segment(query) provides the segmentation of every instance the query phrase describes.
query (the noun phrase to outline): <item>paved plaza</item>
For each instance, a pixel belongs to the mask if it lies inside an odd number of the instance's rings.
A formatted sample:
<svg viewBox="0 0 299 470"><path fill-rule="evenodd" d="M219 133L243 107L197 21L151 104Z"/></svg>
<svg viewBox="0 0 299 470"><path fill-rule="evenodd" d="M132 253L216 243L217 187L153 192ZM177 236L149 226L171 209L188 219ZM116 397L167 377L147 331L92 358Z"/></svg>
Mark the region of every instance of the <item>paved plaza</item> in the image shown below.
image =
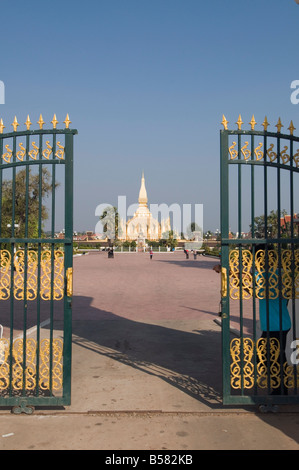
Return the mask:
<svg viewBox="0 0 299 470"><path fill-rule="evenodd" d="M116 253L113 259L109 259L106 253L92 254L75 259L74 264L75 277L74 282L73 323L74 345L88 349L104 357L116 359L110 365L115 374L108 394L98 392L102 389L106 390L108 384L104 374L92 373L89 378L86 373L79 382L86 388L85 380L94 382L94 395L84 398L85 409L131 410L193 411L198 400L209 407L221 404L221 329L213 320L218 318L220 278L212 269L217 260L203 257L186 260L183 252L154 254L152 261L147 253ZM134 394L126 373L121 379L124 366L134 371ZM179 399L171 400L170 396L180 390ZM159 384L154 394L151 385L153 380ZM73 374L82 374L79 366Z"/></svg>
<svg viewBox="0 0 299 470"><path fill-rule="evenodd" d="M172 450L223 449L298 449L299 416L296 408L275 414L261 414L254 408L231 408L222 406L221 343L221 329L219 325L220 277L212 270L217 259L201 256L187 260L183 252L167 253L155 253L151 261L148 253L116 253L111 260L104 251L74 257L73 336L72 403L70 407L54 409L37 408L32 416L10 414L10 410L0 410L0 449L36 449ZM59 336L59 322L55 322Z"/></svg>

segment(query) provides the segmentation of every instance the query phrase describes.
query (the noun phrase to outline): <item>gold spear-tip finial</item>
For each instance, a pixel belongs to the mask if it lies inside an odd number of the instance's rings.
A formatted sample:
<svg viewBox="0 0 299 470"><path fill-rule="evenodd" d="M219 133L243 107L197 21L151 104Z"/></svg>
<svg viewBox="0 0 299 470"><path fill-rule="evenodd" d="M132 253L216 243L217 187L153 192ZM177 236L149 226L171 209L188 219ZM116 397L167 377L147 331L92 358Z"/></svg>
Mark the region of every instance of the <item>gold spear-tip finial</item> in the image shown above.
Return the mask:
<svg viewBox="0 0 299 470"><path fill-rule="evenodd" d="M30 128L32 124L30 120L30 118L28 114L25 124L28 131L29 129L30 131Z"/></svg>
<svg viewBox="0 0 299 470"><path fill-rule="evenodd" d="M281 120L279 116L278 123L274 126L277 127L277 132L279 133L281 132L281 128L284 127L281 122Z"/></svg>
<svg viewBox="0 0 299 470"><path fill-rule="evenodd" d="M269 124L267 120L267 116L266 115L264 121L262 125L264 127L264 131L267 131L267 126L268 128Z"/></svg>
<svg viewBox="0 0 299 470"><path fill-rule="evenodd" d="M290 135L293 135L294 130L296 129L293 124L293 123L292 119L290 125L288 129L290 131Z"/></svg>
<svg viewBox="0 0 299 470"><path fill-rule="evenodd" d="M251 120L249 124L251 125L251 130L254 130L255 128L256 122L254 116L253 114Z"/></svg>
<svg viewBox="0 0 299 470"><path fill-rule="evenodd" d="M2 134L5 127L3 123L3 119L1 117L0 124L0 134Z"/></svg>
<svg viewBox="0 0 299 470"><path fill-rule="evenodd" d="M66 129L68 129L71 122L69 118L69 114L67 114L65 121L64 121Z"/></svg>
<svg viewBox="0 0 299 470"><path fill-rule="evenodd" d="M227 130L228 123L229 123L226 119L224 115L223 116L221 124L224 126L224 130Z"/></svg>
<svg viewBox="0 0 299 470"><path fill-rule="evenodd" d="M51 122L53 125L53 129L56 129L57 123L58 125L58 121L56 117L56 114L54 114L53 119Z"/></svg>
<svg viewBox="0 0 299 470"><path fill-rule="evenodd" d="M240 114L239 117L236 123L238 126L238 130L241 130L241 127L243 123L241 116Z"/></svg>
<svg viewBox="0 0 299 470"><path fill-rule="evenodd" d="M40 129L43 129L43 125L46 123L43 121L42 114L40 114L39 122L38 120L37 122L39 125Z"/></svg>
<svg viewBox="0 0 299 470"><path fill-rule="evenodd" d="M12 124L14 131L15 133L17 130L17 128L19 125L16 117L16 115Z"/></svg>

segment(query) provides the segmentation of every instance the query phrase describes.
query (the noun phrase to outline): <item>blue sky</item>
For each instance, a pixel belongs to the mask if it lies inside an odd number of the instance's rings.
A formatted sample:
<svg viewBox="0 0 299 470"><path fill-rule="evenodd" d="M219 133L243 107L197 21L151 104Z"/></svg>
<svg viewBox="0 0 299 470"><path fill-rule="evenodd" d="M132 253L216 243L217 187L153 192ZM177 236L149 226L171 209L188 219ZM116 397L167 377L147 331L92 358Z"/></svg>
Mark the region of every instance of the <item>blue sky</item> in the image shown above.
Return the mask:
<svg viewBox="0 0 299 470"><path fill-rule="evenodd" d="M223 113L233 129L240 112L246 128L253 113L259 128L266 114L272 131L280 116L286 130L291 119L299 130L299 106L290 102L290 83L299 78L299 7L294 0L216 0L212 1L192 0L69 0L48 2L15 0L1 3L1 49L0 78L5 84L5 104L0 105L0 114L8 130L15 114L21 125L29 114L32 122L37 122L40 112L49 125L55 112L60 123L69 112L73 127L80 131L75 140L75 210L74 229L79 230L94 230L97 220L95 213L96 206L105 202L116 205L118 195L126 195L128 205L137 202L142 170L144 170L149 203L204 204L204 230L219 228L220 207L219 200L219 132Z"/></svg>

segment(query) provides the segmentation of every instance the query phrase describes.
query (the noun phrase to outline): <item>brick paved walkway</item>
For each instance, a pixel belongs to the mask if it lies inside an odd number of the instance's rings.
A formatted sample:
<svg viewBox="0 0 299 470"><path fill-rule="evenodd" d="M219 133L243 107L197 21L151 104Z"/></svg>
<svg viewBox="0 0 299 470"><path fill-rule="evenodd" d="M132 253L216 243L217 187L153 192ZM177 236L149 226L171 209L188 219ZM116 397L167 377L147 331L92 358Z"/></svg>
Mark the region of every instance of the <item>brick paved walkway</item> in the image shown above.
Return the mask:
<svg viewBox="0 0 299 470"><path fill-rule="evenodd" d="M154 254L152 261L147 253L116 253L113 259L108 259L107 253L101 253L85 255L74 259L74 274L75 278L74 295L80 297L83 292L84 297L89 297L92 305L102 310L125 318L153 322L157 320L203 318L212 320L218 312L220 297L220 278L212 269L218 259L199 256L196 261L192 259L186 260L183 252ZM80 315L80 309L77 311L75 303L74 318Z"/></svg>
<svg viewBox="0 0 299 470"><path fill-rule="evenodd" d="M148 254L115 254L114 259L108 259L107 253L98 253L74 258L73 336L72 405L62 409L36 409L32 416L12 416L8 410L1 410L2 433L0 437L0 449L181 449L185 451L192 449L298 449L298 415L294 413L264 415L241 407L226 409L221 404L221 329L213 320L218 319L220 279L212 269L215 259L202 257L186 260L183 253L156 254L151 262Z"/></svg>
<svg viewBox="0 0 299 470"><path fill-rule="evenodd" d="M79 346L99 354L93 355L93 370L88 371L74 364L73 381L82 387L81 393L77 389L73 396L74 407L87 409L138 410L174 410L180 408L190 411L201 406L221 406L221 329L213 320L218 317L220 277L212 270L216 259L202 257L186 260L183 252L157 254L150 260L149 255L142 253L119 253L109 260L106 253L91 254L74 259L74 286L73 317L74 351ZM86 386L90 392L83 403L76 402ZM133 388L127 376L134 375L135 384ZM178 398L171 398L179 390L185 392Z"/></svg>

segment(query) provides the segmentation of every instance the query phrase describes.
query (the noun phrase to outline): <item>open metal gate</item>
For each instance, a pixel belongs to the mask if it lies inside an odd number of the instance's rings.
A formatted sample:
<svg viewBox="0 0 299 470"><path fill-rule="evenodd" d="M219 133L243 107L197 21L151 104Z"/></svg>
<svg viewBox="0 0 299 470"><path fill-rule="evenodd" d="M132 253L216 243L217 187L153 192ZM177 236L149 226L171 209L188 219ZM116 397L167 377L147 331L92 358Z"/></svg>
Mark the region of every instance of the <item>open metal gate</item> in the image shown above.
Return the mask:
<svg viewBox="0 0 299 470"><path fill-rule="evenodd" d="M69 405L71 396L72 279L73 241L73 137L78 131L69 129L70 121L67 114L64 129L57 129L58 122L54 114L52 129L44 129L44 121L40 115L37 130L31 130L32 124L28 115L25 125L27 130L20 131L16 116L12 124L13 131L5 133L2 118L0 122L0 406L11 406L15 413L31 413L35 406L50 406Z"/></svg>
<svg viewBox="0 0 299 470"><path fill-rule="evenodd" d="M255 130L256 122L253 115L250 124L250 130L242 130L242 119L239 115L236 130L228 130L228 120L223 116L221 136L221 239L222 327L223 349L223 404L260 404L264 410L283 403L299 403L299 370L298 366L299 324L299 153L299 138L294 136L294 127L292 121L286 134L281 132L283 126L279 118L276 132L269 132L267 117L263 123L263 131Z"/></svg>

